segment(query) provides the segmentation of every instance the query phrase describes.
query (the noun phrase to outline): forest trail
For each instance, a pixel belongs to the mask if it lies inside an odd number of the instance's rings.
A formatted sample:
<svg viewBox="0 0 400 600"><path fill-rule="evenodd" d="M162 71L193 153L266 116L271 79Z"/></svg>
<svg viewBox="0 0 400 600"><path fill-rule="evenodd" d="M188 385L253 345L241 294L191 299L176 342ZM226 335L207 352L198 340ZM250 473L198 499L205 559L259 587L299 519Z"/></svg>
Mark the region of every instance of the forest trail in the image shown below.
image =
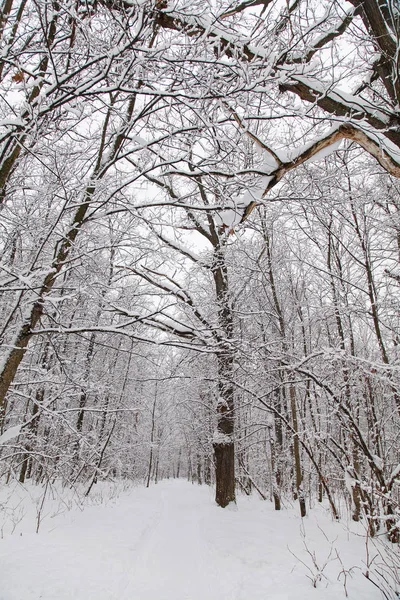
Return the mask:
<svg viewBox="0 0 400 600"><path fill-rule="evenodd" d="M341 565L334 552L339 551L345 570L357 566L347 580L348 597L357 600L378 600L381 593L362 576L363 540L350 534L343 525L332 522L328 513L318 507L302 524L294 508L275 513L270 503L253 498L240 498L237 510L221 509L214 504L212 490L179 480L162 482L148 489L134 488L103 504L61 512L46 507L39 534L19 529L0 540L0 600L310 600L334 600L345 598ZM304 543L321 564L328 563L315 589L309 578L313 565Z"/></svg>

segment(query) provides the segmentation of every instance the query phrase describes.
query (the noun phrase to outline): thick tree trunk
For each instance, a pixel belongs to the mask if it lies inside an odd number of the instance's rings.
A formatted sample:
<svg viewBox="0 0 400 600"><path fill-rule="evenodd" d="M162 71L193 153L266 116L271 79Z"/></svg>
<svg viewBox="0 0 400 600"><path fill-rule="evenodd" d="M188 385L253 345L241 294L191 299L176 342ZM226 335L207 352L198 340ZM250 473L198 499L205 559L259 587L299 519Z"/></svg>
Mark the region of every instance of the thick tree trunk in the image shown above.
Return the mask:
<svg viewBox="0 0 400 600"><path fill-rule="evenodd" d="M233 433L234 435L234 409L233 388L230 381L231 377L232 356L228 355L219 356L219 376L220 396L217 405L217 426L214 438L213 446L215 457L216 479L216 502L220 507L225 507L230 503L235 501L235 451Z"/></svg>
<svg viewBox="0 0 400 600"><path fill-rule="evenodd" d="M216 471L216 503L220 506L224 508L230 503L235 501L235 460L234 443L232 441L228 443L214 443L213 447L214 447Z"/></svg>
<svg viewBox="0 0 400 600"><path fill-rule="evenodd" d="M217 428L214 437L213 447L215 456L216 482L216 502L220 507L225 507L230 503L235 501L235 451L233 435L234 433L234 414L233 391L231 385L225 386L221 384L220 392L222 392L217 405L217 413L218 417Z"/></svg>
<svg viewBox="0 0 400 600"><path fill-rule="evenodd" d="M219 397L217 404L217 425L213 443L215 459L216 491L216 502L220 507L225 507L230 503L236 501L235 494L235 458L234 435L235 420L234 405L234 393L232 381L232 372L234 356L230 341L233 336L233 317L230 302L227 265L225 261L224 246L225 242L217 236L215 237L213 274L218 308L219 323L222 333L220 344L221 349L217 352Z"/></svg>

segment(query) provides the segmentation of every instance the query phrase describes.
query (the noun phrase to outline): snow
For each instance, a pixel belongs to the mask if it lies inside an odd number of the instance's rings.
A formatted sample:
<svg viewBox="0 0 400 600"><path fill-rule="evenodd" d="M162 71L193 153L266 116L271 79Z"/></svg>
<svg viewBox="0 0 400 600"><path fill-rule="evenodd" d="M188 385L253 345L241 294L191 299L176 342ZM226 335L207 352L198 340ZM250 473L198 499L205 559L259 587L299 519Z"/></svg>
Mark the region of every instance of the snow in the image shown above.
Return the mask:
<svg viewBox="0 0 400 600"><path fill-rule="evenodd" d="M130 137L131 141L132 141L138 144L142 147L145 148L148 144L147 140L141 136L137 135Z"/></svg>
<svg viewBox="0 0 400 600"><path fill-rule="evenodd" d="M23 425L18 425L8 428L0 437L0 444L4 444L8 441L16 437L20 434L22 426Z"/></svg>
<svg viewBox="0 0 400 600"><path fill-rule="evenodd" d="M233 439L232 437L217 430L216 430L213 435L213 444L221 444L219 445L226 444L232 444Z"/></svg>
<svg viewBox="0 0 400 600"><path fill-rule="evenodd" d="M346 587L350 600L377 600L381 598L379 590L364 578L365 540L360 523L356 535L351 533L345 524L336 523L323 508L317 507L303 520L298 516L297 506L276 512L271 503L254 497L239 497L237 511L220 509L213 501L213 490L180 480L166 480L147 489L136 487L122 491L113 499L100 483L93 488L94 495L83 511L72 490L49 491L42 511L39 533L35 531L44 488L23 487L18 484L11 493L9 487L0 491L0 500L8 495L6 516L14 525L14 533L6 526L1 527L0 558L2 568L0 600L310 600L337 600L345 597L344 575L347 575ZM23 516L24 507L34 511ZM93 505L94 500L102 500L101 504Z"/></svg>
<svg viewBox="0 0 400 600"><path fill-rule="evenodd" d="M256 184L251 187L244 193L240 197L236 197L228 200L224 209L215 213L215 222L218 227L224 226L228 229L231 230L238 226L241 222L247 207L253 202L258 203L261 199L272 178L271 176L266 175L259 178Z"/></svg>
<svg viewBox="0 0 400 600"><path fill-rule="evenodd" d="M376 465L378 469L382 470L384 466L382 458L376 455L373 455L374 464Z"/></svg>
<svg viewBox="0 0 400 600"><path fill-rule="evenodd" d="M25 124L24 120L20 118L8 118L0 120L0 127L6 126L10 126L23 127Z"/></svg>
<svg viewBox="0 0 400 600"><path fill-rule="evenodd" d="M227 200L227 208L215 214L215 221L218 227L225 225L228 229L236 227L241 221L243 215L244 209L242 206L236 203L235 200Z"/></svg>
<svg viewBox="0 0 400 600"><path fill-rule="evenodd" d="M324 159L325 158L329 156L338 150L342 142L342 140L337 140L337 141L333 143L319 151L309 159L305 162L310 163L314 163Z"/></svg>
<svg viewBox="0 0 400 600"><path fill-rule="evenodd" d="M66 107L66 111L70 113L80 119L83 115L83 108L76 106L67 105Z"/></svg>
<svg viewBox="0 0 400 600"><path fill-rule="evenodd" d="M311 141L307 143L292 149L283 148L278 150L277 152L282 162L292 162L299 158L303 154L312 147L319 141L321 141L327 138L332 134L333 134L339 129L339 125L336 125L329 130L323 133L319 138L315 138ZM342 142L341 138L318 151L304 162L309 163L315 163L329 156L338 150Z"/></svg>
<svg viewBox="0 0 400 600"><path fill-rule="evenodd" d="M120 295L120 290L116 289L108 289L105 295L105 299L109 302L114 302L118 300Z"/></svg>
<svg viewBox="0 0 400 600"><path fill-rule="evenodd" d="M185 255L189 258L194 262L202 262L202 257L194 251L180 242L176 235L174 239L169 238L167 235L163 234L162 235L158 234L163 241L168 245L173 248Z"/></svg>
<svg viewBox="0 0 400 600"><path fill-rule="evenodd" d="M397 478L400 474L400 463L393 471L391 474L390 479L393 480Z"/></svg>
<svg viewBox="0 0 400 600"><path fill-rule="evenodd" d="M370 127L364 122L361 124L359 123L355 125L382 148L383 151L387 152L390 157L396 162L400 162L400 152L398 147L386 137L382 136L380 132L374 130Z"/></svg>
<svg viewBox="0 0 400 600"><path fill-rule="evenodd" d="M337 87L330 86L312 77L308 78L300 74L293 72L293 66L281 66L280 75L282 83L290 79L302 83L322 96L327 96L339 103L346 106L349 110L361 113L365 113L378 119L384 123L389 124L389 119L388 115L371 102L356 95L352 95ZM286 79L284 73L287 72Z"/></svg>

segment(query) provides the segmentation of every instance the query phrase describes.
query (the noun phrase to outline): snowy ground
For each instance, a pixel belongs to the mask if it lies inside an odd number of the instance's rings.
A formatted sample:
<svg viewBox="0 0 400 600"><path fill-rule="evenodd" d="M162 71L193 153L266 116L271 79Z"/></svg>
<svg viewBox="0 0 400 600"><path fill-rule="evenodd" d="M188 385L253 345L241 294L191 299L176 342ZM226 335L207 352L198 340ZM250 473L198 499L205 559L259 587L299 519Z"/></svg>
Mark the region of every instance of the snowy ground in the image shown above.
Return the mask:
<svg viewBox="0 0 400 600"><path fill-rule="evenodd" d="M362 575L366 570L366 545L359 528L359 535L349 532L345 524L336 524L320 506L301 522L294 508L276 513L270 503L254 498L239 498L238 510L220 509L214 504L212 490L179 480L162 482L147 489L137 487L122 491L114 499L104 492L103 502L86 506L83 511L74 500L49 496L42 510L39 534L35 533L35 515L40 507L40 497L32 488L29 492L32 514L26 513L26 492L17 486L8 499L8 508L0 522L7 521L1 530L0 551L0 600L307 600L336 600L348 596L357 600L381 600L381 593ZM6 492L2 490L0 498L4 502ZM318 577L318 566L324 571ZM100 495L97 487L94 499Z"/></svg>

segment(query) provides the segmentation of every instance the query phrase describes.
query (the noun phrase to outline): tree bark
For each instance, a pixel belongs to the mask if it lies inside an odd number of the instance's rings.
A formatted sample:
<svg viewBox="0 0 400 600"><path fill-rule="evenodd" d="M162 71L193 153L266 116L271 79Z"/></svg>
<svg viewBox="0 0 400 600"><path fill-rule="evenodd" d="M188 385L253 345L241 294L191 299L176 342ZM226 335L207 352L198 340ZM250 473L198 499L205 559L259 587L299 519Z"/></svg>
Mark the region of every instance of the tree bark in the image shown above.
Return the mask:
<svg viewBox="0 0 400 600"><path fill-rule="evenodd" d="M220 507L225 507L230 503L236 501L235 492L235 457L234 434L235 423L234 404L234 392L232 382L233 350L230 342L233 336L233 317L230 304L227 265L225 261L224 246L224 240L214 229L215 235L213 272L218 308L219 322L222 334L220 342L221 350L217 352L219 383L219 396L217 404L217 426L213 446L215 456L216 478L216 502Z"/></svg>
<svg viewBox="0 0 400 600"><path fill-rule="evenodd" d="M296 401L296 390L292 382L290 385L290 400L294 433L293 440L293 447L295 466L296 493L299 504L301 517L306 517L306 507L303 489L302 486L303 477L301 465L300 447L298 433L298 425Z"/></svg>

